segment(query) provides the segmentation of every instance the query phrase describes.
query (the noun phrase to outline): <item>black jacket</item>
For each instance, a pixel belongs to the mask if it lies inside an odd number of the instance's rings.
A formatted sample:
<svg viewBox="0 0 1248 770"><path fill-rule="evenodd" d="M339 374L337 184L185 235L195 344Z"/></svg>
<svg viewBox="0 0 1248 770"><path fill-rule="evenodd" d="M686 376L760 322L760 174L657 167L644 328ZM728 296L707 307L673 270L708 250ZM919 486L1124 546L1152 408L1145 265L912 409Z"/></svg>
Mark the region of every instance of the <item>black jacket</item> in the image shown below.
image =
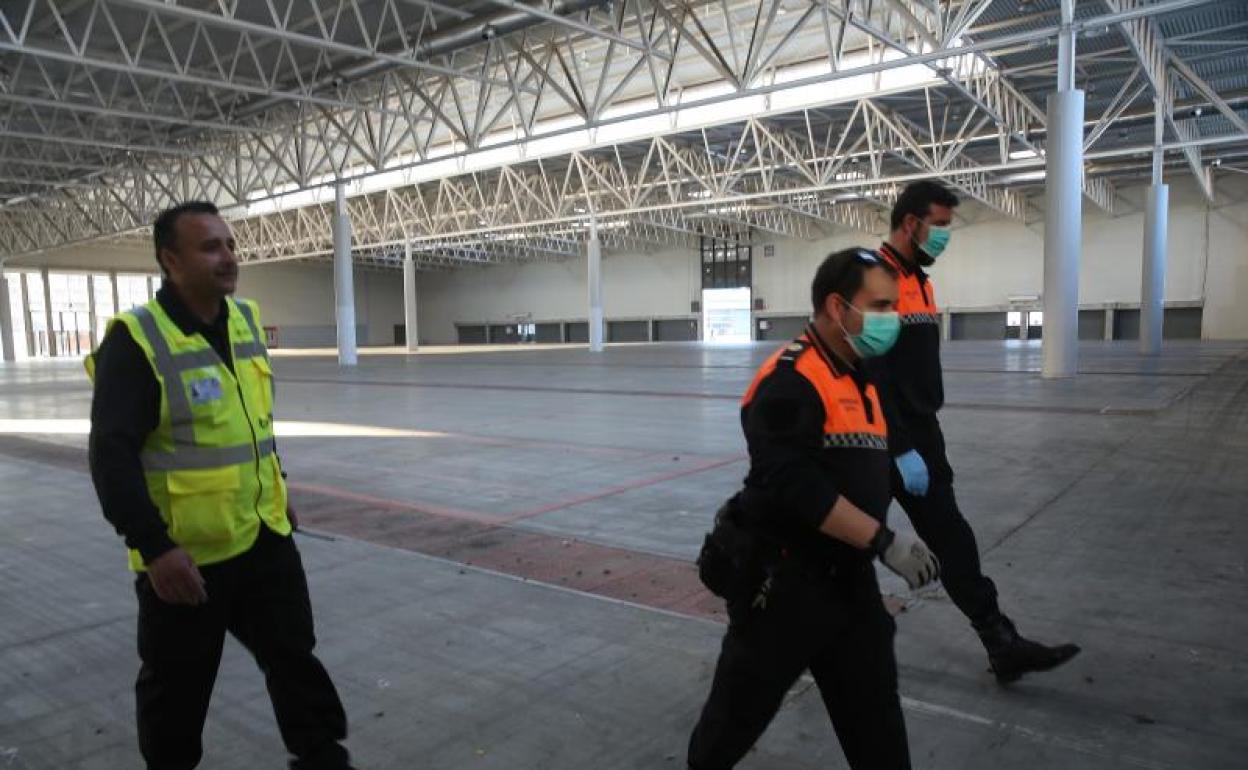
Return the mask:
<svg viewBox="0 0 1248 770"><path fill-rule="evenodd" d="M846 564L846 560L869 561L870 554L829 537L817 530L841 495L871 516L884 521L891 498L889 453L882 448L859 446L830 447L825 437L825 405L814 384L791 363L785 366L782 359L770 373L763 374L741 414L751 462L741 499L747 523L763 530L797 553L823 563ZM886 420L869 398L867 379L823 344L811 328L806 335L814 342L800 355L815 357L839 381L853 382L838 397L859 402L864 418L872 424Z"/></svg>
<svg viewBox="0 0 1248 770"><path fill-rule="evenodd" d="M910 435L912 425L931 423L944 404L943 375L940 354L941 336L932 285L926 273L919 267L908 263L885 243L879 251L898 269L899 295L898 309L902 322L899 338L893 348L884 356L867 360L866 369L879 391L880 399L889 423L890 451L894 456L904 454L915 447Z"/></svg>

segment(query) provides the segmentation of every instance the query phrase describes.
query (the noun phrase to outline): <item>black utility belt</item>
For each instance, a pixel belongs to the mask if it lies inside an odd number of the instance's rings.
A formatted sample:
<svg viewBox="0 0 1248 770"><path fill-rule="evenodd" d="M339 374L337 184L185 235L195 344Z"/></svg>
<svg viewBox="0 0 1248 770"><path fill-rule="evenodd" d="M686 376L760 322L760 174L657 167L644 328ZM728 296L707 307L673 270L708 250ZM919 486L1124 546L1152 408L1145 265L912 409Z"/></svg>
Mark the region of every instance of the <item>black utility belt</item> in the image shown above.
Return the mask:
<svg viewBox="0 0 1248 770"><path fill-rule="evenodd" d="M741 523L739 503L735 497L722 506L717 513L714 528L706 536L697 560L700 580L715 595L731 600L754 595L762 584L770 578L794 577L816 583L828 583L842 574L851 574L861 569L861 565L845 563L849 560L858 561L852 554L845 554L839 559L836 554L810 554L807 549L792 546L771 535Z"/></svg>

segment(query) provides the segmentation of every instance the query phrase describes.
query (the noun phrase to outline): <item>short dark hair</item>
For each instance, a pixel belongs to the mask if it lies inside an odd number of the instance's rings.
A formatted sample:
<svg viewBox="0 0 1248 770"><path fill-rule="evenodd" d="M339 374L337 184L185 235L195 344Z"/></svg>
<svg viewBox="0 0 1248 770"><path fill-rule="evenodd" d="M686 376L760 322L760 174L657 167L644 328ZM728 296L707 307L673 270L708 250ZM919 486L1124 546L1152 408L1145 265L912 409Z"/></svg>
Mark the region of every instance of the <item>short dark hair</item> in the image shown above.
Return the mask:
<svg viewBox="0 0 1248 770"><path fill-rule="evenodd" d="M163 272L164 266L160 259L160 252L164 249L172 249L176 247L176 229L177 221L183 214L202 214L219 215L219 209L215 204L205 201L189 201L165 210L159 214L153 224L153 239L156 259Z"/></svg>
<svg viewBox="0 0 1248 770"><path fill-rule="evenodd" d="M816 314L820 313L828 297L833 294L838 295L850 302L863 286L866 272L873 269L883 269L890 275L895 275L895 271L875 251L859 248L850 248L830 254L818 268L812 281L811 294L813 309Z"/></svg>
<svg viewBox="0 0 1248 770"><path fill-rule="evenodd" d="M904 188L893 207L890 220L890 230L897 231L907 215L912 214L921 219L927 215L932 204L953 208L958 206L959 200L955 194L939 182L928 180L923 180L910 183Z"/></svg>

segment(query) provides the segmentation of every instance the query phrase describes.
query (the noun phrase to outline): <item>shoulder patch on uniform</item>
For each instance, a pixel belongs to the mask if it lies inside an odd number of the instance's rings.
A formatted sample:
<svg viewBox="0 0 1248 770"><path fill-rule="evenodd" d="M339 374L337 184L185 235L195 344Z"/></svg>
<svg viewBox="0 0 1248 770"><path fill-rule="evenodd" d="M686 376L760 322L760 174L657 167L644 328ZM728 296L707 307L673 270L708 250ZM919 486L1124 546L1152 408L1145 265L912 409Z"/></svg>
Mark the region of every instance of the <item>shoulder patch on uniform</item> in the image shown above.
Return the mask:
<svg viewBox="0 0 1248 770"><path fill-rule="evenodd" d="M798 360L809 347L809 343L802 340L794 340L783 348L778 359L778 363L788 367L794 366Z"/></svg>

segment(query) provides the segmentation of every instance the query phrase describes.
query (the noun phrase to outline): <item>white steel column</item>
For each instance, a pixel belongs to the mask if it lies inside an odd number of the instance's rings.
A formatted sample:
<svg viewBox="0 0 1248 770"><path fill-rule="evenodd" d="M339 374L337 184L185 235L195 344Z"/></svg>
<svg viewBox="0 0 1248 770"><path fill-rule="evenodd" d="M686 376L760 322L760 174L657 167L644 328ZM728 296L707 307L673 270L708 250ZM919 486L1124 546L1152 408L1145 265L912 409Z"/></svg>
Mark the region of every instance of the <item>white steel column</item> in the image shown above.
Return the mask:
<svg viewBox="0 0 1248 770"><path fill-rule="evenodd" d="M588 332L589 348L592 352L601 352L604 348L603 342L604 332L603 324L604 318L602 302L601 247L596 222L591 224L590 238L587 245L588 265L588 276L589 328Z"/></svg>
<svg viewBox="0 0 1248 770"><path fill-rule="evenodd" d="M88 307L89 323L90 327L89 332L90 346L93 351L98 347L99 341L97 338L97 314L95 290L95 276L88 273L87 280Z"/></svg>
<svg viewBox="0 0 1248 770"><path fill-rule="evenodd" d="M110 282L113 305L113 309L114 315L118 314L125 310L130 309L120 307L120 302L117 270L110 270L108 274Z"/></svg>
<svg viewBox="0 0 1248 770"><path fill-rule="evenodd" d="M0 360L7 362L12 362L16 360L14 333L8 279L0 271Z"/></svg>
<svg viewBox="0 0 1248 770"><path fill-rule="evenodd" d="M1164 315L1164 290L1166 269L1168 202L1168 185L1163 184L1162 167L1163 161L1164 117L1161 99L1155 99L1155 148L1153 153L1152 180L1146 194L1139 347L1142 354L1155 355L1161 353Z"/></svg>
<svg viewBox="0 0 1248 770"><path fill-rule="evenodd" d="M409 241L405 245L405 256L403 268L405 327L406 348L408 352L416 352L418 348L418 315L416 269L411 249L411 245Z"/></svg>
<svg viewBox="0 0 1248 770"><path fill-rule="evenodd" d="M21 296L22 306L21 311L23 315L23 325L25 330L27 353L27 358L35 358L35 351L34 336L29 297L29 281L27 273L21 273Z"/></svg>
<svg viewBox="0 0 1248 770"><path fill-rule="evenodd" d="M332 225L332 232L334 255L334 278L338 359L341 366L355 366L357 362L357 347L354 296L353 265L351 251L351 226L346 207L344 183L339 182L335 187L335 204Z"/></svg>
<svg viewBox="0 0 1248 770"><path fill-rule="evenodd" d="M57 347L55 333L53 327L53 315L51 303L50 278L49 269L45 267L41 269L41 276L43 288L45 321L48 347L47 348L49 357L56 357L57 353Z"/></svg>
<svg viewBox="0 0 1248 770"><path fill-rule="evenodd" d="M1058 72L1058 89L1048 100L1048 145L1046 151L1046 206L1044 244L1044 295L1043 376L1047 378L1074 377L1078 371L1078 281L1081 252L1081 212L1082 200L1084 92L1074 88L1074 59L1073 0L1061 0L1062 32L1059 37Z"/></svg>
<svg viewBox="0 0 1248 770"><path fill-rule="evenodd" d="M1060 0L1060 23L1058 41L1058 51L1057 92L1075 91L1075 65L1076 61L1075 32L1073 26L1074 0Z"/></svg>

